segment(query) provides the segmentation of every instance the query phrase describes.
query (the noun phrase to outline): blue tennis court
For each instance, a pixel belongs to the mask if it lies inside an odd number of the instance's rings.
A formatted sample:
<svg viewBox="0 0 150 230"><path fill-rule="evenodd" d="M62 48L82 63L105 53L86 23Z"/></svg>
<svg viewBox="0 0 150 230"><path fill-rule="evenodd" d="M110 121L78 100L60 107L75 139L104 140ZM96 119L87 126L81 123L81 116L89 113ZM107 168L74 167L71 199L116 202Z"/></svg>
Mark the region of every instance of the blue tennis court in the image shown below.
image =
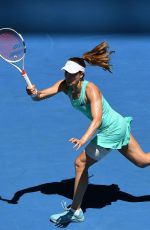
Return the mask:
<svg viewBox="0 0 150 230"><path fill-rule="evenodd" d="M1 108L0 117L0 150L1 154L0 167L0 178L1 184L0 195L2 199L0 203L0 224L3 230L11 229L16 230L34 229L38 230L55 229L55 225L49 222L50 215L62 211L61 202L63 199L70 205L72 200L74 177L74 160L81 151L76 152L67 140L74 136L80 137L89 125L89 120L80 113L73 109L67 96L61 93L54 97L40 102L35 102L26 94L24 81L15 69L1 60L0 65L0 104ZM108 73L96 67L88 67L86 73L86 79L97 84L113 108L123 115L133 117L132 132L146 153L150 150L149 139L150 118L149 97L149 89L150 79L149 75L150 47L149 36L101 35L75 35L59 36L47 33L40 35L24 35L27 46L26 69L33 83L40 89L48 87L64 77L61 68L67 59L73 56L80 56L85 51L93 47L102 41L107 41L111 49L117 51L112 56L113 74ZM83 205L86 221L81 224L68 224L67 229L85 229L90 228L95 229L112 230L149 229L150 188L149 177L150 168L141 169L128 162L118 151L113 151L105 158L90 168L89 186L84 198Z"/></svg>

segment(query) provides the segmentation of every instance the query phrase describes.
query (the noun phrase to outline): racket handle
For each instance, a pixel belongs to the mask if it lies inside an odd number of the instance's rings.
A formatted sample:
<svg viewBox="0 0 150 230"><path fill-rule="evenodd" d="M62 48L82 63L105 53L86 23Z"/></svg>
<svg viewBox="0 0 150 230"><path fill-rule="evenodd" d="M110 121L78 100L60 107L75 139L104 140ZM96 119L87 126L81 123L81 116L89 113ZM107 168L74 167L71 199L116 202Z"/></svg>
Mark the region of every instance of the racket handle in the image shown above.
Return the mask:
<svg viewBox="0 0 150 230"><path fill-rule="evenodd" d="M24 71L26 70L22 70L22 73L21 73L24 79L25 80L28 87L32 88L33 86L26 72Z"/></svg>

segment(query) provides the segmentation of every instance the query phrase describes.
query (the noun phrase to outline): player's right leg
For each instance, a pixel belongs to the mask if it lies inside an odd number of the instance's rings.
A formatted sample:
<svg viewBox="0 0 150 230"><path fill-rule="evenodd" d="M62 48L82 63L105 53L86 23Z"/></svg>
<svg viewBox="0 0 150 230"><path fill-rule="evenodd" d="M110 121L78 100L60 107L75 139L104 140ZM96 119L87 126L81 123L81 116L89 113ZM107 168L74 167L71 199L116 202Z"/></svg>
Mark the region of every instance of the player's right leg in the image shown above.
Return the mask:
<svg viewBox="0 0 150 230"><path fill-rule="evenodd" d="M143 168L150 165L150 152L146 153L144 152L138 143L132 135L130 135L130 140L127 146L123 146L121 150L120 148L119 152L123 153L121 154L123 155L133 163L137 166Z"/></svg>

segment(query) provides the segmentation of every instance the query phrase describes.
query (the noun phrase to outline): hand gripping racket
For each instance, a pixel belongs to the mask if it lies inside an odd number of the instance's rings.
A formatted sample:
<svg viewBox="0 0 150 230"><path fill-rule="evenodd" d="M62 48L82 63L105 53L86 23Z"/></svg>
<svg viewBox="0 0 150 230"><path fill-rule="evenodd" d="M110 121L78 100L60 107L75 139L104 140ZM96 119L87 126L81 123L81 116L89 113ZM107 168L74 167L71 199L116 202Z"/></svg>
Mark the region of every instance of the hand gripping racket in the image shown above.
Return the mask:
<svg viewBox="0 0 150 230"><path fill-rule="evenodd" d="M24 40L22 36L14 30L10 28L4 28L0 29L0 57L4 59L4 60L12 65L17 68L25 80L28 87L31 88L33 87L31 82L24 68L24 61L26 52L26 48ZM22 60L22 68L16 65L17 63L21 62Z"/></svg>

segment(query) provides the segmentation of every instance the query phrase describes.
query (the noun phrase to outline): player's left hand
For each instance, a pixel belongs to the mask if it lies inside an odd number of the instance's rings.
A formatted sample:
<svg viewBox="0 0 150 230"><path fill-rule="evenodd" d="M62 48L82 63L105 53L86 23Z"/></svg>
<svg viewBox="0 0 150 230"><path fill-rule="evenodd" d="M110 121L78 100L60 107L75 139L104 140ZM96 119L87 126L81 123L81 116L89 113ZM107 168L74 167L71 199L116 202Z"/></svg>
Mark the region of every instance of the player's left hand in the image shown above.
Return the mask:
<svg viewBox="0 0 150 230"><path fill-rule="evenodd" d="M69 142L74 143L72 144L76 144L72 147L75 148L77 149L75 150L77 150L83 146L84 144L82 140L80 139L75 138L71 138L70 140L69 138Z"/></svg>

